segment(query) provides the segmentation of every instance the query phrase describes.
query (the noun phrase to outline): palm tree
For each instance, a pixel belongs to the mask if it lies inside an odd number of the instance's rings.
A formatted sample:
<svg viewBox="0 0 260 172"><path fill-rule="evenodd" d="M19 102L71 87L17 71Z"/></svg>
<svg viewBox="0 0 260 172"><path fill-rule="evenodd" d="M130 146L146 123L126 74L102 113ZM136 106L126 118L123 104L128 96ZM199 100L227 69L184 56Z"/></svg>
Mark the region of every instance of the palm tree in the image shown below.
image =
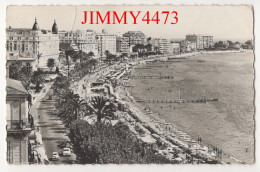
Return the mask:
<svg viewBox="0 0 260 172"><path fill-rule="evenodd" d="M58 113L61 119L69 126L70 126L71 122L78 119L83 117L84 114L87 110L87 104L84 99L80 99L80 96L77 94L75 94L71 91L69 91L63 95L60 99L60 103L59 101L60 106L59 111Z"/></svg>
<svg viewBox="0 0 260 172"><path fill-rule="evenodd" d="M51 58L49 58L47 62L47 66L50 68L51 72L55 64L55 59Z"/></svg>
<svg viewBox="0 0 260 172"><path fill-rule="evenodd" d="M9 78L11 78L17 80L19 79L19 76L22 65L22 62L20 61L14 61L9 67Z"/></svg>
<svg viewBox="0 0 260 172"><path fill-rule="evenodd" d="M36 85L36 92L39 92L40 88L40 83L41 85L44 81L44 78L43 71L39 69L39 70L33 72L32 79L31 77L31 82Z"/></svg>
<svg viewBox="0 0 260 172"><path fill-rule="evenodd" d="M21 73L28 77L30 77L32 73L32 69L33 70L31 65L28 61L21 69Z"/></svg>
<svg viewBox="0 0 260 172"><path fill-rule="evenodd" d="M88 54L89 57L94 57L95 55L91 50Z"/></svg>
<svg viewBox="0 0 260 172"><path fill-rule="evenodd" d="M110 53L107 49L105 52L106 57L107 59Z"/></svg>
<svg viewBox="0 0 260 172"><path fill-rule="evenodd" d="M38 64L36 65L39 65L39 61L42 56L42 53L37 52L39 53L35 56L37 56L37 62Z"/></svg>
<svg viewBox="0 0 260 172"><path fill-rule="evenodd" d="M122 53L121 56L121 61L126 57L129 55L126 53Z"/></svg>
<svg viewBox="0 0 260 172"><path fill-rule="evenodd" d="M105 52L106 59L109 61L110 66L111 64L111 62L112 58L110 53L107 49Z"/></svg>
<svg viewBox="0 0 260 172"><path fill-rule="evenodd" d="M90 68L91 70L93 66L95 70L97 63L98 65L98 61L97 60L92 58L92 59L89 60L88 63L89 64L91 68Z"/></svg>
<svg viewBox="0 0 260 172"><path fill-rule="evenodd" d="M90 107L89 105L90 110L94 112L96 114L97 118L97 122L100 123L102 118L109 116L113 116L113 112L116 112L116 108L114 104L110 102L110 100L102 96L95 96L97 97L93 97L90 102Z"/></svg>
<svg viewBox="0 0 260 172"><path fill-rule="evenodd" d="M53 89L55 94L60 94L58 93L62 94L64 92L62 91L67 91L69 89L70 83L70 78L62 75L58 75L60 76L56 77L55 81L52 86L52 90Z"/></svg>
<svg viewBox="0 0 260 172"><path fill-rule="evenodd" d="M32 73L32 67L30 63L26 63L26 65L24 65L21 69L21 71L19 75L19 80L22 81L23 84L26 89L28 89L30 85L31 81Z"/></svg>
<svg viewBox="0 0 260 172"><path fill-rule="evenodd" d="M83 62L79 64L79 66L82 72L82 77L85 76L85 73L86 75L89 70L89 64L85 62Z"/></svg>
<svg viewBox="0 0 260 172"><path fill-rule="evenodd" d="M66 59L66 63L68 67L68 77L70 75L69 70L70 72L70 63L69 56L73 56L71 55L75 54L75 51L71 50L67 50L65 51Z"/></svg>

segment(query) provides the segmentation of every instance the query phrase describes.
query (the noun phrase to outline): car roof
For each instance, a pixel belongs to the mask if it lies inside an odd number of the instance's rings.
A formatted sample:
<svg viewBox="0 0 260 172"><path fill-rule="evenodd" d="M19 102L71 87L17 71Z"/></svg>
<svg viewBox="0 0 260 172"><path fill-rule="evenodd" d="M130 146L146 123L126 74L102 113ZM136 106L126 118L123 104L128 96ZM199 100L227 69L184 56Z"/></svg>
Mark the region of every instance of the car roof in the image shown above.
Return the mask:
<svg viewBox="0 0 260 172"><path fill-rule="evenodd" d="M53 152L53 154L59 154L57 152Z"/></svg>

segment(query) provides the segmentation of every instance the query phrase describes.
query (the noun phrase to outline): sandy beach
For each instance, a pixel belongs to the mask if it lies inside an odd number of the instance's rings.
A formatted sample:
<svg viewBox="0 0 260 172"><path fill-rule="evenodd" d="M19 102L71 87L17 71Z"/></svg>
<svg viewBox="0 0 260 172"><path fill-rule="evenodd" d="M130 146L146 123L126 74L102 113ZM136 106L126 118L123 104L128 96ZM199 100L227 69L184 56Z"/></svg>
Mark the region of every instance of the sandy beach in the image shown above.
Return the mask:
<svg viewBox="0 0 260 172"><path fill-rule="evenodd" d="M167 62L149 63L145 65L146 69L134 69L131 75L174 75L174 80L142 79L131 79L129 85L128 89L131 94L136 100L145 99L178 99L179 92L181 92L182 99L201 99L206 97L211 98L218 98L219 102L199 103L174 104L158 103L134 103L141 108L144 107L150 108L153 113L158 113L160 118L164 119L166 123L171 123L181 130L190 134L195 139L200 136L207 145L213 145L222 149L227 156L236 157L231 159L249 163L254 163L254 139L253 135L254 127L254 112L253 99L254 95L253 84L253 62L254 58L252 53L228 53L224 56L219 56L216 54L204 54L181 60L174 59ZM202 59L206 62L198 62L199 59Z"/></svg>

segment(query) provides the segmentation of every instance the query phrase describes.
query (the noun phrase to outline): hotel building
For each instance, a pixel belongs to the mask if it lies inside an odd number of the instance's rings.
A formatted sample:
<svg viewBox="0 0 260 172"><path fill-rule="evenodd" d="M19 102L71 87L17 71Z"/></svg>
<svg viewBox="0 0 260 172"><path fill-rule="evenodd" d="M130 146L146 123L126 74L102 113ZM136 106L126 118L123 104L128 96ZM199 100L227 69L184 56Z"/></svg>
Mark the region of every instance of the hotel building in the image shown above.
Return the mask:
<svg viewBox="0 0 260 172"><path fill-rule="evenodd" d="M27 62L30 62L34 69L38 68L47 69L47 59L51 58L55 59L56 65L58 64L59 50L59 38L57 33L58 29L57 25L55 20L52 29L52 31L40 30L37 20L35 18L35 22L32 29L28 29L16 28L14 29L10 27L6 30L6 39L7 61L7 69L12 62L16 60L21 61L23 65Z"/></svg>

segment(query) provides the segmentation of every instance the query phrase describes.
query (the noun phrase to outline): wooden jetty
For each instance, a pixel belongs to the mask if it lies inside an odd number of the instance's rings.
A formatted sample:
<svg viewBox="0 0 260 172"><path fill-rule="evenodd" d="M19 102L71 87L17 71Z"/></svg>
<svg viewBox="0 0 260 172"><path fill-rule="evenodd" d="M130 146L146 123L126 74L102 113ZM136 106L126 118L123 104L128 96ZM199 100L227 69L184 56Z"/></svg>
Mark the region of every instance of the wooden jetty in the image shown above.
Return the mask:
<svg viewBox="0 0 260 172"><path fill-rule="evenodd" d="M147 75L149 76L132 76L129 78L134 79L174 79L174 76L161 76L163 75L155 76L150 75L152 76Z"/></svg>
<svg viewBox="0 0 260 172"><path fill-rule="evenodd" d="M188 100L178 100L180 99L176 100L169 100L167 99L163 100L153 99L141 100L137 100L137 102L152 103L202 103L211 102L218 101L218 98L214 98L210 99L204 99Z"/></svg>

